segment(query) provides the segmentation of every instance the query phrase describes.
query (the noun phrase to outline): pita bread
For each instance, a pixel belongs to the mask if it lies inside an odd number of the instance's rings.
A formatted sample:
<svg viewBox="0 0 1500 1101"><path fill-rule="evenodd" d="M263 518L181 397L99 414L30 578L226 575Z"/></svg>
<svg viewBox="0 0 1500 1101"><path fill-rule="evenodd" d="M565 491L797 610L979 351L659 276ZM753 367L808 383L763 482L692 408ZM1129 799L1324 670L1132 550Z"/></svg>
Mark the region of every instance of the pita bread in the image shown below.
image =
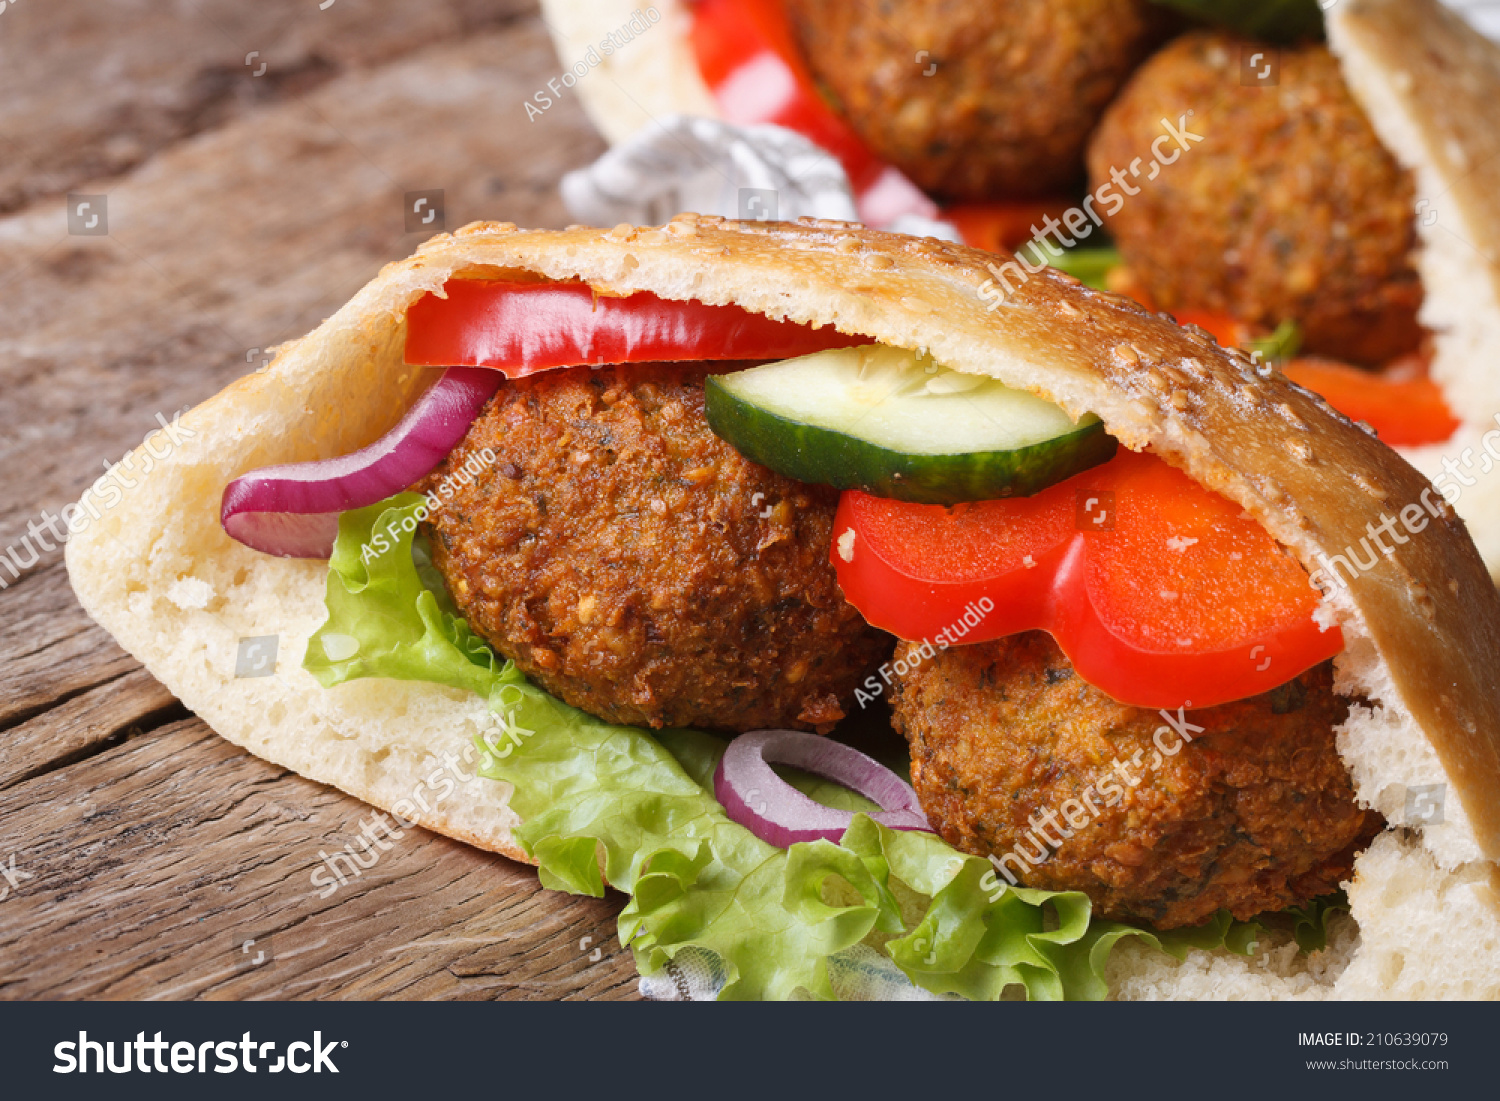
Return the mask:
<svg viewBox="0 0 1500 1101"><path fill-rule="evenodd" d="M1384 144L1415 177L1417 200L1416 223L1422 246L1416 258L1427 292L1421 322L1437 335L1433 373L1450 397L1450 404L1467 423L1493 428L1500 404L1500 274L1500 212L1494 197L1500 190L1500 124L1495 113L1500 97L1500 47L1473 28L1465 19L1436 0L1342 0L1328 11L1329 44L1340 59L1345 77Z"/></svg>
<svg viewBox="0 0 1500 1101"><path fill-rule="evenodd" d="M1433 374L1465 426L1448 443L1401 452L1431 480L1444 473L1444 460L1460 461L1466 450L1481 455L1486 435L1500 425L1500 295L1500 210L1490 197L1500 193L1500 126L1494 122L1493 105L1500 101L1500 48L1438 0L1341 0L1327 11L1329 38L1354 95L1370 117L1381 140L1416 177L1419 199L1417 226L1422 246L1416 261L1427 294L1420 321L1437 335ZM719 118L712 94L700 76L690 43L691 14L682 0L658 0L662 20L579 82L577 91L596 126L611 144L621 143L654 120L675 113ZM631 17L633 0L543 0L543 10L561 59L570 64ZM1500 583L1500 477L1478 477L1471 487L1448 477L1464 490L1455 501L1496 581ZM1500 459L1499 430L1488 443Z"/></svg>
<svg viewBox="0 0 1500 1101"><path fill-rule="evenodd" d="M580 62L589 67L588 75L580 78L575 88L591 120L611 145L619 144L659 118L674 114L713 118L720 117L711 91L701 78L690 40L692 14L684 0L657 0L643 8L638 0L542 0L542 15L565 70ZM627 27L636 12L660 14L662 18L621 47L605 55L599 49L610 33Z"/></svg>
<svg viewBox="0 0 1500 1101"><path fill-rule="evenodd" d="M1337 690L1360 699L1337 737L1360 800L1403 824L1408 785L1446 785L1445 821L1389 831L1357 864L1352 895L1358 931L1340 941L1349 965L1317 992L1372 996L1405 960L1411 989L1456 996L1479 989L1500 993L1500 915L1490 883L1500 844L1500 701L1490 684L1500 656L1500 600L1464 527L1412 467L1320 400L1209 338L1047 268L1025 280L994 310L992 266L1006 258L934 240L895 236L840 222L742 223L683 214L664 227L519 231L510 224L476 224L429 241L410 259L391 265L313 333L282 348L266 371L245 377L182 418L192 437L153 464L111 509L98 486L83 499L102 514L66 547L71 580L85 609L224 737L264 757L438 831L517 857L506 786L485 781L457 782L445 798L414 806L414 795L491 724L482 701L436 685L367 680L326 691L299 667L307 639L322 621L325 563L269 558L230 540L219 527L219 497L228 480L262 465L335 457L370 443L391 427L421 385L421 372L402 365L406 308L453 277L578 279L612 295L648 291L671 300L697 299L921 349L953 369L989 376L1055 401L1075 417L1092 410L1126 447L1153 450L1199 482L1238 503L1313 570L1325 556L1345 554L1407 506L1430 508L1426 525L1332 594L1326 606L1349 644L1336 662ZM1260 996L1297 993L1297 959L1273 974L1214 957L1235 992ZM235 676L238 640L275 634L280 642L274 677ZM1179 990L1168 963L1147 958L1119 981L1141 976L1155 992ZM1397 895L1441 927L1437 937L1390 902ZM1465 944L1463 967L1444 963L1444 944Z"/></svg>
<svg viewBox="0 0 1500 1101"><path fill-rule="evenodd" d="M1500 47L1437 0L1341 0L1327 12L1330 46L1341 61L1345 78L1385 146L1414 176L1417 196L1416 223L1420 244L1415 260L1426 291L1419 321L1436 335L1432 373L1464 427L1443 445L1402 450L1432 480L1445 475L1445 462L1459 463L1459 474L1447 473L1447 482L1462 491L1456 502L1494 576L1500 582L1500 477L1491 473L1500 451L1500 274L1500 215L1493 198L1500 190L1500 126L1494 108L1500 100Z"/></svg>

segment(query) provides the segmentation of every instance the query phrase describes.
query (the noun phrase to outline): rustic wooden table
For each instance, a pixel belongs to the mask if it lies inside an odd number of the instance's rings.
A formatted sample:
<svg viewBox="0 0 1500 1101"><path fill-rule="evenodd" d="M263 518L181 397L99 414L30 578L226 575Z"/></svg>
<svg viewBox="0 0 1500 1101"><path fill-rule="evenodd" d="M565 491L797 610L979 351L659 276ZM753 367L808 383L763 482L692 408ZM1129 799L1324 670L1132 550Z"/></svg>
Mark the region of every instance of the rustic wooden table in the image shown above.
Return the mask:
<svg viewBox="0 0 1500 1101"><path fill-rule="evenodd" d="M548 227L567 221L555 187L561 172L594 159L603 147L572 97L529 122L522 103L559 71L539 15L525 0L257 0L189 0L176 6L102 0L12 4L0 9L0 531L0 553L39 554L16 581L0 569L0 998L632 998L636 973L613 933L620 896L595 901L542 892L531 869L416 830L372 869L324 901L309 886L309 868L358 830L363 804L250 756L219 739L85 616L67 583L61 551L46 536L22 542L172 411L200 401L262 362L262 349L311 329L389 260L409 254L424 234L404 232L405 192L442 188L448 229L482 217ZM107 216L107 236L69 234L67 212L85 200Z"/></svg>

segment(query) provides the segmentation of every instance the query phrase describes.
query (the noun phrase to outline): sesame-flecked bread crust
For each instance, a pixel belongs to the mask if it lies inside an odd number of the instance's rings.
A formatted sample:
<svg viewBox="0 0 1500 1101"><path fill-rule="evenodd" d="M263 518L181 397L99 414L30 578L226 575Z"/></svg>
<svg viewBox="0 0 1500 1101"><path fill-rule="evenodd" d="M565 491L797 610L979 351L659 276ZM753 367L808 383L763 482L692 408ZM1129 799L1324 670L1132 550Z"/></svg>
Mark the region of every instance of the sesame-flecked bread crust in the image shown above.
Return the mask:
<svg viewBox="0 0 1500 1101"><path fill-rule="evenodd" d="M1423 245L1417 256L1427 295L1421 321L1438 334L1433 369L1456 413L1469 423L1490 423L1500 406L1500 207L1494 200L1500 189L1500 47L1439 0L1342 0L1328 11L1329 44L1340 59L1346 80L1387 148L1415 175L1417 190L1416 226Z"/></svg>
<svg viewBox="0 0 1500 1101"><path fill-rule="evenodd" d="M1202 484L1239 503L1312 570L1324 555L1344 554L1408 504L1430 503L1439 517L1329 598L1349 645L1337 664L1339 691L1362 698L1338 742L1361 800L1398 819L1405 785L1436 780L1451 786L1446 820L1411 834L1436 874L1500 855L1500 709L1489 679L1500 661L1500 600L1462 524L1411 466L1318 398L1192 330L1047 268L1002 295L990 268L1005 258L936 240L882 234L839 222L743 223L683 214L664 227L522 231L509 224L476 224L430 240L408 259L391 265L313 333L283 348L268 369L241 379L182 419L195 435L67 546L69 572L83 606L216 730L253 751L389 810L444 750L461 749L487 727L482 702L434 685L366 680L323 691L299 666L307 638L321 621L323 564L262 556L228 539L218 524L219 495L229 479L262 465L334 457L371 442L391 426L422 384L421 373L402 365L406 309L453 277L581 280L605 295L649 291L667 299L697 299L925 350L952 369L991 376L1055 401L1075 417L1094 411L1127 447L1152 449ZM415 815L425 826L518 857L505 784L463 783L447 801ZM233 678L236 638L280 634L283 655L275 678Z"/></svg>
<svg viewBox="0 0 1500 1101"><path fill-rule="evenodd" d="M898 346L923 347L953 369L987 375L1055 401L1076 418L1092 410L1128 448L1151 448L1202 484L1240 504L1311 569L1369 538L1366 528L1425 498L1440 507L1440 519L1348 584L1348 611L1357 614L1387 665L1404 705L1426 732L1462 798L1484 855L1500 859L1500 701L1491 684L1500 657L1500 600L1462 525L1421 476L1386 446L1276 371L1262 378L1250 358L1221 349L1207 333L1181 328L1123 297L1093 290L1049 268L1030 278L989 312L1000 290L988 268L995 256L945 242L857 230L840 223L788 225L687 217L660 229L571 230L561 234L507 233L479 224L428 242L408 264L413 275L428 265L462 274L467 264L527 268L555 279L582 278L602 289L726 303L799 322L827 324Z"/></svg>
<svg viewBox="0 0 1500 1101"><path fill-rule="evenodd" d="M1340 0L1327 10L1330 45L1342 64L1344 77L1388 150L1416 177L1418 201L1415 222L1421 245L1415 257L1426 295L1419 321L1435 335L1433 373L1463 427L1450 442L1401 452L1429 478L1441 477L1444 460L1479 451L1481 437L1500 421L1500 222L1500 149L1500 48L1439 0ZM581 80L576 89L593 122L613 145L672 113L718 117L714 96L702 80L689 39L692 15L683 0L659 0L660 22L599 64L603 80ZM542 6L561 61L568 66L631 17L635 0L543 0ZM1456 504L1495 580L1500 584L1500 478L1488 478L1467 489Z"/></svg>
<svg viewBox="0 0 1500 1101"><path fill-rule="evenodd" d="M1340 60L1346 81L1387 148L1414 176L1417 197L1415 223L1420 245L1414 257L1426 292L1419 321L1435 335L1432 374L1463 426L1453 438L1440 444L1401 450L1416 468L1435 480L1446 478L1444 464L1483 453L1484 436L1496 428L1500 405L1500 207L1493 201L1500 188L1500 48L1438 0L1342 0L1328 12L1329 45ZM1500 582L1500 478L1488 474L1467 487L1455 503L1495 579Z"/></svg>

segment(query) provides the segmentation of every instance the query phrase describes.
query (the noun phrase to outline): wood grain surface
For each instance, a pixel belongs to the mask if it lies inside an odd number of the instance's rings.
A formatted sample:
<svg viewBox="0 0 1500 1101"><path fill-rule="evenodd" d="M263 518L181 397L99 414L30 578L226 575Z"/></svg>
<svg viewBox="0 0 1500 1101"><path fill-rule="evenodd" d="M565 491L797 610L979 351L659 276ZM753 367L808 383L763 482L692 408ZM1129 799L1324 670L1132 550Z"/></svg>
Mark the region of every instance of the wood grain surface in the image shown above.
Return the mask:
<svg viewBox="0 0 1500 1101"><path fill-rule="evenodd" d="M559 71L539 15L524 0L337 0L325 10L312 0L197 0L166 6L119 0L12 4L0 13L0 491L0 554L17 547L20 577L0 573L0 998L636 998L635 970L613 931L621 897L590 900L541 891L531 869L414 829L343 885L314 877L324 854L341 851L370 809L222 742L92 623L74 600L55 540L30 535L165 418L261 364L267 348L311 329L389 260L408 254L425 234L405 231L406 191L443 189L447 229L481 217L547 227L566 223L556 180L603 150L575 101L565 98L533 124L522 102ZM70 235L67 194L106 195L108 236Z"/></svg>

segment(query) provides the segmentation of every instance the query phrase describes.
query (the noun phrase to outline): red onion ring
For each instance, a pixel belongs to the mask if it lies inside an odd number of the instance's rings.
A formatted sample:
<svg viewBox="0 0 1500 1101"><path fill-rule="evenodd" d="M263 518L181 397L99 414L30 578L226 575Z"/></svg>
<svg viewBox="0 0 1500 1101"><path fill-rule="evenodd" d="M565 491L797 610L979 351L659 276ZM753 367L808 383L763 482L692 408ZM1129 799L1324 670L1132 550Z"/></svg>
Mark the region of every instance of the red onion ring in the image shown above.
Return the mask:
<svg viewBox="0 0 1500 1101"><path fill-rule="evenodd" d="M432 471L464 437L477 416L505 379L499 372L483 368L452 367L422 395L391 431L366 448L335 459L265 467L242 476L226 485L221 502L221 523L227 535L256 550L281 557L328 558L332 552L340 512L372 505L411 486Z"/></svg>
<svg viewBox="0 0 1500 1101"><path fill-rule="evenodd" d="M892 829L932 831L911 787L875 760L841 743L806 733L784 730L747 732L730 743L714 774L714 793L730 818L768 843L784 849L797 842L825 839L837 842L852 821L854 813L823 806L782 780L769 766L772 761L798 768L846 787L878 804L883 810L869 817Z"/></svg>

